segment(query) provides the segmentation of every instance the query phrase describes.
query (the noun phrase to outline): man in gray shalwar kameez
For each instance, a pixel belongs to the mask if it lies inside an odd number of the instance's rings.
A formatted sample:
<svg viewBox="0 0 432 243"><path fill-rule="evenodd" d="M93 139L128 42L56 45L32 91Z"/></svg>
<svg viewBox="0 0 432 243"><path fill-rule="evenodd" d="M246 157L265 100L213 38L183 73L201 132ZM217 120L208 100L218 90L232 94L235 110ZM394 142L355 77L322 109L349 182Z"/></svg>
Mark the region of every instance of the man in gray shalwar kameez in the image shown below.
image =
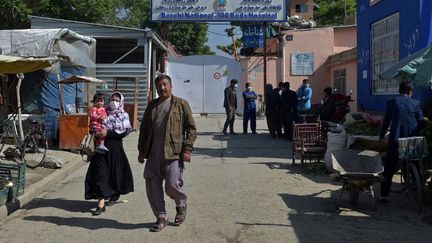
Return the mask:
<svg viewBox="0 0 432 243"><path fill-rule="evenodd" d="M139 154L138 159L142 164L146 158L147 160L144 171L144 176L146 183L146 187L147 197L157 221L151 229L153 231L160 231L167 225L168 219L165 207L164 193L162 185L165 179L165 191L169 197L175 201L177 213L175 217L174 224L179 225L185 221L187 205L186 203L187 197L183 188L183 162L190 162L194 143L196 139L196 129L191 110L187 101L172 95L172 87L171 78L167 75L162 75L156 78L155 83L159 98L150 102L144 113L141 124L138 145Z"/></svg>

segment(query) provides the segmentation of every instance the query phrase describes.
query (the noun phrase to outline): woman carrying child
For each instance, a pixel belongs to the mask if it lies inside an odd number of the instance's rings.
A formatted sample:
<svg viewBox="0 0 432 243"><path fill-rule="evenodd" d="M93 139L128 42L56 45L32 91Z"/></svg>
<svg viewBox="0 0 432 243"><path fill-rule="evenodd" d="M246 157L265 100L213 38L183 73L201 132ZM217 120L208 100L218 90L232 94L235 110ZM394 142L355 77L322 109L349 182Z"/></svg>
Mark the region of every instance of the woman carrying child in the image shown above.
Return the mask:
<svg viewBox="0 0 432 243"><path fill-rule="evenodd" d="M96 133L96 136L105 137L105 145L109 151L104 154L96 153L92 158L87 173L85 181L85 200L97 199L99 203L93 215L99 215L106 210L106 206L114 205L120 196L134 191L133 178L129 162L123 147L122 139L131 132L131 126L128 113L123 110L124 104L124 98L121 93L115 92L110 97L110 101L109 105L106 109L107 115L103 122L103 129Z"/></svg>

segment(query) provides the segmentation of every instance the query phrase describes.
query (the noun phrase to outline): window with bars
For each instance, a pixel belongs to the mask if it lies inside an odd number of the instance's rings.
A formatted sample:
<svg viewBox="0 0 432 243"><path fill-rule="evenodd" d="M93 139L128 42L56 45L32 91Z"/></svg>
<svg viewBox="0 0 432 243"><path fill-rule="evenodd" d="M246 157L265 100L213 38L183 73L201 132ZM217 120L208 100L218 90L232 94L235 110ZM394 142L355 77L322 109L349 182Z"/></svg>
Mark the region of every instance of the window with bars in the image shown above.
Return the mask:
<svg viewBox="0 0 432 243"><path fill-rule="evenodd" d="M333 86L336 91L334 92L336 93L340 93L346 95L346 69L342 69L338 70L335 70L333 73Z"/></svg>
<svg viewBox="0 0 432 243"><path fill-rule="evenodd" d="M371 29L371 59L372 93L377 95L382 94L398 94L399 81L395 80L381 80L378 75L399 61L399 13L396 13L372 24Z"/></svg>
<svg viewBox="0 0 432 243"><path fill-rule="evenodd" d="M304 4L296 4L295 7L296 11L295 9L296 13L307 13L308 11L308 5Z"/></svg>

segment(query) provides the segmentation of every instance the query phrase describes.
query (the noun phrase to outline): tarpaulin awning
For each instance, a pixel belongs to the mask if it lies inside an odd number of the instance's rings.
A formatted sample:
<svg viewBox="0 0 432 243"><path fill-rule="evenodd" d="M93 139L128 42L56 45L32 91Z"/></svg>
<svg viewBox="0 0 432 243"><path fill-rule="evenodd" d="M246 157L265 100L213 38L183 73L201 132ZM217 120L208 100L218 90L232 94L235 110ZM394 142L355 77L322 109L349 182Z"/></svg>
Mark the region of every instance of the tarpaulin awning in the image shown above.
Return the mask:
<svg viewBox="0 0 432 243"><path fill-rule="evenodd" d="M89 68L95 68L96 66L92 58L95 54L96 40L90 37L81 35L66 28L60 29L29 29L7 30L0 30L0 49L3 54L14 56L29 57L60 57L63 64L78 66Z"/></svg>
<svg viewBox="0 0 432 243"><path fill-rule="evenodd" d="M11 74L22 73L26 73L36 71L50 66L57 60L54 58L49 58L19 57L3 55L0 55L0 73Z"/></svg>
<svg viewBox="0 0 432 243"><path fill-rule="evenodd" d="M95 78L91 77L75 75L72 76L67 78L63 80L60 80L59 83L67 84L76 83L81 83L79 82L86 83L105 83L105 81Z"/></svg>
<svg viewBox="0 0 432 243"><path fill-rule="evenodd" d="M412 80L416 85L420 85L425 86L428 82L432 82L432 45L431 45L401 60L393 66L383 72L379 75L381 79L386 79L386 80L395 78L401 80L406 80L404 81Z"/></svg>

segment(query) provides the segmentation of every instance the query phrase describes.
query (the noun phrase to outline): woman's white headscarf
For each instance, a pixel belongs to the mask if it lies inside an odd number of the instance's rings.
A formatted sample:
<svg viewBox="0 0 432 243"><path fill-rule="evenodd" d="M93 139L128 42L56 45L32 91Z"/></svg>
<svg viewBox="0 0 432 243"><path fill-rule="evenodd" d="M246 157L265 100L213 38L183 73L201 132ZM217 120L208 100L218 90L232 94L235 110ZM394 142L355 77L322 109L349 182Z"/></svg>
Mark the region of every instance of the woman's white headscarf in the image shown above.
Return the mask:
<svg viewBox="0 0 432 243"><path fill-rule="evenodd" d="M114 131L119 134L121 134L125 132L129 132L132 129L128 113L124 111L124 96L119 92L114 92L110 97L110 101L113 96L116 95L120 96L120 103L119 107L115 109L109 105L106 109L107 114L107 118L103 121L103 124L106 130L110 131Z"/></svg>

